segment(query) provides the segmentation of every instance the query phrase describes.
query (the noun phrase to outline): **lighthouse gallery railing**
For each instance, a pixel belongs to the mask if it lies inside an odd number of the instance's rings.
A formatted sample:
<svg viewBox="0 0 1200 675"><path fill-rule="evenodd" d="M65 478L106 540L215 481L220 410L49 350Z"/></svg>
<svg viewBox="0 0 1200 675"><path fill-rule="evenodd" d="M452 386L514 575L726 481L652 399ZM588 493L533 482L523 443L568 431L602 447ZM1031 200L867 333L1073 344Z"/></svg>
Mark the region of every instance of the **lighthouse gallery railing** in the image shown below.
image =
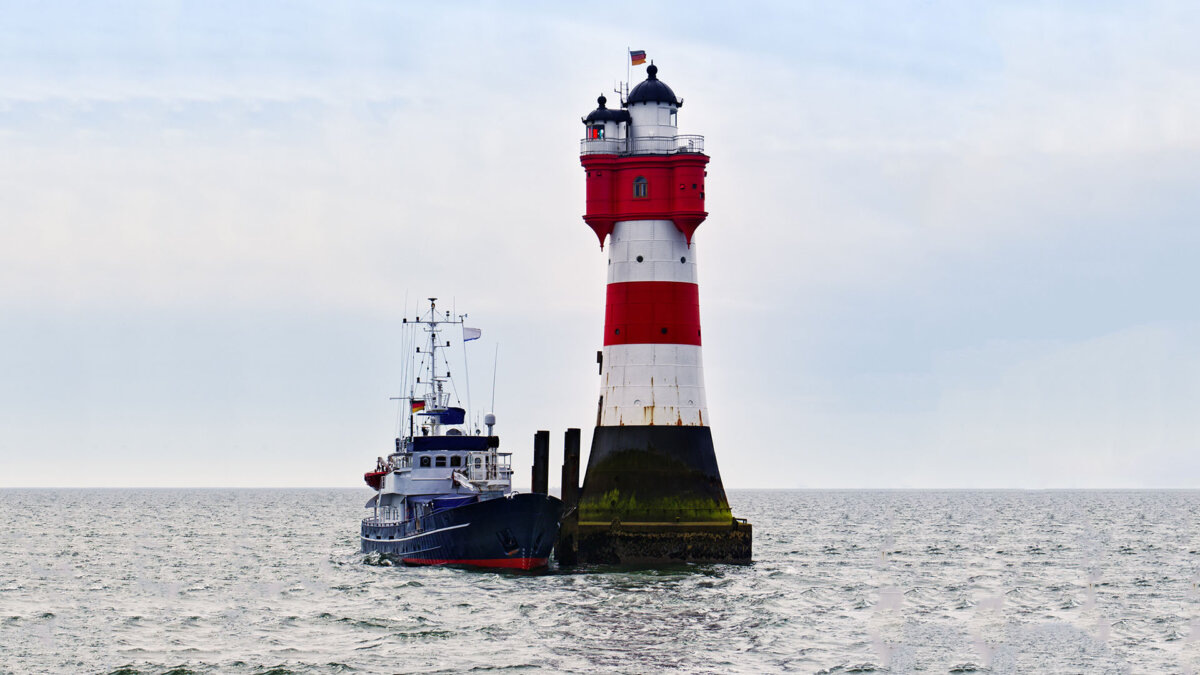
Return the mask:
<svg viewBox="0 0 1200 675"><path fill-rule="evenodd" d="M614 139L581 139L580 154L659 155L698 153L704 153L704 137L700 135L679 135L675 136L649 136Z"/></svg>

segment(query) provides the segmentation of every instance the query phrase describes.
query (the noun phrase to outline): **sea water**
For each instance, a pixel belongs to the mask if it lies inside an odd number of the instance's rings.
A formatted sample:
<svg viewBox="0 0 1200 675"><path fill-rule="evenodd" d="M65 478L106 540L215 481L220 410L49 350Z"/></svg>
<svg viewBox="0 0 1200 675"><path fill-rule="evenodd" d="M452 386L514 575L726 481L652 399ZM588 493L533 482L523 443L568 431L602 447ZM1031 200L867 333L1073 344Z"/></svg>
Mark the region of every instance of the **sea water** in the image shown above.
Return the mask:
<svg viewBox="0 0 1200 675"><path fill-rule="evenodd" d="M0 491L0 673L447 673L509 671L551 672L822 673L1185 673L1200 670L1200 492L1016 491L730 491L734 512L755 523L753 565L685 565L629 570L591 568L535 574L394 566L359 553L358 525L369 490L10 490Z"/></svg>

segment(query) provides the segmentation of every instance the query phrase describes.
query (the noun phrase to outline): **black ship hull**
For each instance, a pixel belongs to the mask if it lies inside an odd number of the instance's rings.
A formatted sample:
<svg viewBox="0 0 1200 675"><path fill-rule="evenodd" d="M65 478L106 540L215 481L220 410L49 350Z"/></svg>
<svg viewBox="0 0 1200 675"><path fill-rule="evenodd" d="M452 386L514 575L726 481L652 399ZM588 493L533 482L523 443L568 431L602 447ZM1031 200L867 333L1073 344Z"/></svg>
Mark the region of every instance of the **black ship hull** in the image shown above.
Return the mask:
<svg viewBox="0 0 1200 675"><path fill-rule="evenodd" d="M513 494L506 497L477 502L428 514L417 519L393 523L378 523L369 518L362 522L361 541L363 553L376 552L398 558L408 565L458 565L529 570L546 566L557 537L562 513L562 501L544 494Z"/></svg>

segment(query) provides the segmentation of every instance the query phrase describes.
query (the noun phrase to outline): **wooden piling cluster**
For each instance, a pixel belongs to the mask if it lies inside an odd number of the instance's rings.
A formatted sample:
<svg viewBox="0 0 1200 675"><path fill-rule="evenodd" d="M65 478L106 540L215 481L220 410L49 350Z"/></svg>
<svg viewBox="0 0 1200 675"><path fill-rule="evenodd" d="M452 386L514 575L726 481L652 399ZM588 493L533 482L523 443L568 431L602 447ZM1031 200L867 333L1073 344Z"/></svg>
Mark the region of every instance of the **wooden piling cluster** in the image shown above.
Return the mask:
<svg viewBox="0 0 1200 675"><path fill-rule="evenodd" d="M563 503L563 513L558 540L555 550L555 556L560 565L573 565L577 563L578 507L580 491L579 479L580 469L580 428L571 428L566 430L564 437L563 465L561 471L561 499ZM549 465L549 431L539 430L534 435L534 461L532 471L532 493L548 493Z"/></svg>

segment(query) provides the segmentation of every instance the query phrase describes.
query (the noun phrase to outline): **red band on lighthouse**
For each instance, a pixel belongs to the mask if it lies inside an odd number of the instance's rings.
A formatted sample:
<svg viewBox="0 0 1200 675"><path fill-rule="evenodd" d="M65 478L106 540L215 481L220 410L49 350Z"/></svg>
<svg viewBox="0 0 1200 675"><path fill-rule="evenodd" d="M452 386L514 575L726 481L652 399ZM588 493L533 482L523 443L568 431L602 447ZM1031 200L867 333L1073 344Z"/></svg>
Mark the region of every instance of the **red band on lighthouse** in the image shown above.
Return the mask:
<svg viewBox="0 0 1200 675"><path fill-rule="evenodd" d="M701 342L698 291L698 286L692 283L645 281L643 282L608 283L604 346L632 344L674 344L699 346Z"/></svg>

